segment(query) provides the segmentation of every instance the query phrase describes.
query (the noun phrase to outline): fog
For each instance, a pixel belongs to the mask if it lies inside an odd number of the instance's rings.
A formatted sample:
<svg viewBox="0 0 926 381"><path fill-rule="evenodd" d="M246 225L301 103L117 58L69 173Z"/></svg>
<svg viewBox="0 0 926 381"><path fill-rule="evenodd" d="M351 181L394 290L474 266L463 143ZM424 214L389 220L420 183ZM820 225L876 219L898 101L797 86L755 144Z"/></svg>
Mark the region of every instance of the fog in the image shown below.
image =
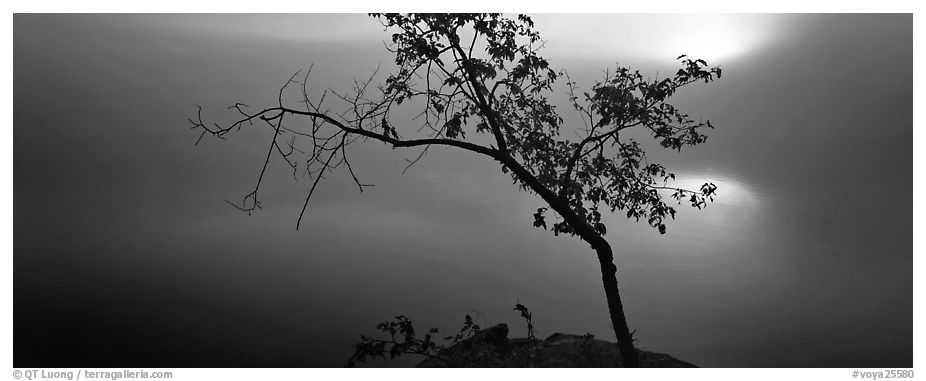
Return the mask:
<svg viewBox="0 0 926 381"><path fill-rule="evenodd" d="M265 128L243 129L225 141L207 138L194 147L198 133L188 128L198 104L214 120L231 117L226 107L238 101L257 106L274 104L279 88L293 72L313 65L312 85L347 90L351 80L391 66L381 25L361 15L19 15L14 17L14 365L18 367L319 367L343 366L360 334L373 334L376 323L404 313L421 326L457 330L465 314L472 313L483 326L507 321L514 337L527 335L513 306L517 300L532 309L539 335L588 332L613 341L595 253L583 242L531 227L532 215L542 200L519 190L493 162L458 150L435 149L403 175L402 170L418 151L394 150L372 142L352 147L353 165L364 182L376 185L361 193L342 170L320 184L298 232L295 221L311 181L294 178L284 163L273 162L261 190L265 208L249 216L227 205L253 189L270 136ZM726 15L697 24L682 16L639 16L662 24L665 35L635 37L633 15L543 15L535 18L553 66L565 68L586 89L617 61L651 73L673 73L677 54L650 47L680 34L676 28L711 27L706 35L727 45L697 47L725 69L721 81L683 89L674 103L684 111L710 120L717 127L706 144L677 153L652 147L649 154L675 171L683 185L713 181L719 186L717 201L701 211L683 206L665 234L616 214L606 220L628 318L641 347L709 367L911 367L913 362L912 141L912 15ZM407 360L378 366L411 365Z"/></svg>

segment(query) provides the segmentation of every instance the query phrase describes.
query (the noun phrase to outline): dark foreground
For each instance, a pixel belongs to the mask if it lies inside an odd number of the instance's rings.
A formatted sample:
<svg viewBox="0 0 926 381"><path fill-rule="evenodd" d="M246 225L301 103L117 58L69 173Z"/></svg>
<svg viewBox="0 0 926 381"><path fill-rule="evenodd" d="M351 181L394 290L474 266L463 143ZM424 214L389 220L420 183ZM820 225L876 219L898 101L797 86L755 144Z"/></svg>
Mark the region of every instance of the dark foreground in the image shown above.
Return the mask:
<svg viewBox="0 0 926 381"><path fill-rule="evenodd" d="M417 367L609 367L622 367L617 343L594 339L591 335L584 336L556 333L543 340L523 338L508 339L508 328L506 324L500 324L482 331L441 353L440 358L429 358L419 363ZM640 350L642 367L685 368L697 366L665 354Z"/></svg>

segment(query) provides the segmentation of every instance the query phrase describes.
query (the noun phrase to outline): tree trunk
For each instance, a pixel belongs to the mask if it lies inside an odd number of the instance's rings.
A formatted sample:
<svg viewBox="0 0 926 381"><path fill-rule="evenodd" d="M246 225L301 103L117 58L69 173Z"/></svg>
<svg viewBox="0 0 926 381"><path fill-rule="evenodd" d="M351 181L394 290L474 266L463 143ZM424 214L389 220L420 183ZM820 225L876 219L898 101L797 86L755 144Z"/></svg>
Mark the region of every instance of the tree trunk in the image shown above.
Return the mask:
<svg viewBox="0 0 926 381"><path fill-rule="evenodd" d="M611 249L607 242L603 240L599 242L592 243L592 247L596 250L600 265L602 276L611 322L616 336L624 367L633 368L639 367L640 363L639 355L633 344L633 339L625 318L622 302L620 297L616 273L617 268L613 263L613 254Z"/></svg>
<svg viewBox="0 0 926 381"><path fill-rule="evenodd" d="M617 339L624 367L640 367L639 355L633 345L633 339L626 321L616 279L616 267L613 262L613 255L611 247L605 239L599 234L583 219L574 212L564 198L560 198L553 192L541 184L533 175L517 162L506 154L492 156L506 167L511 170L526 184L545 200L574 230L579 237L591 245L597 253L601 269L603 285L605 290L611 322Z"/></svg>

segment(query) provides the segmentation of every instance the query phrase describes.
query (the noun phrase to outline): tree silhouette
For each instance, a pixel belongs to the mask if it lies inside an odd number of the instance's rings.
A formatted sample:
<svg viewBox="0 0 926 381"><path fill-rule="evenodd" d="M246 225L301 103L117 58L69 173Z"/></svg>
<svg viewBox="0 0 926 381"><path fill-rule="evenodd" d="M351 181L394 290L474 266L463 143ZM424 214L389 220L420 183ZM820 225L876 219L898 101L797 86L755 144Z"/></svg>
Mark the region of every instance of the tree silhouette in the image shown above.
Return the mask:
<svg viewBox="0 0 926 381"><path fill-rule="evenodd" d="M610 316L625 367L640 364L620 297L612 249L606 239L601 210L619 211L636 220L645 219L648 224L665 234L667 217L674 218L676 210L665 202L688 203L699 209L714 196L717 187L708 183L696 191L670 186L675 176L659 164L649 162L639 143L621 132L632 129L646 131L664 147L676 150L705 142L704 128L713 128L709 122L695 121L666 102L679 88L698 81L709 82L722 74L719 67L708 68L706 61L679 56L682 68L668 78L652 79L622 66L610 71L587 92L582 92L565 71L556 71L538 52L543 43L530 18L522 14L513 20L498 14L370 14L392 33L387 49L395 56L396 70L376 85L377 72L365 80L355 80L351 92L342 93L326 90L314 100L310 98L307 84L311 67L305 75L295 74L280 88L278 104L255 111L240 102L229 108L241 115L226 125L204 123L200 106L192 128L202 130L197 143L206 135L222 137L234 130L257 123L269 125L273 135L255 188L234 206L249 213L261 207L257 191L275 151L295 172L302 168L314 179L297 222L297 230L313 193L326 172L345 167L361 192L368 186L358 179L349 159L348 145L372 140L396 147L421 149L409 166L421 159L431 146L448 146L476 153L499 163L521 189L536 194L548 205L533 213L533 226L578 237L588 243L597 253ZM556 81L564 79L570 105L579 113L582 125L568 126L550 100ZM400 120L394 116L398 109L409 107L421 112L413 120ZM345 106L341 112L331 112L325 103L334 101ZM556 220L549 225L545 217L551 210ZM295 92L298 101L285 102Z"/></svg>

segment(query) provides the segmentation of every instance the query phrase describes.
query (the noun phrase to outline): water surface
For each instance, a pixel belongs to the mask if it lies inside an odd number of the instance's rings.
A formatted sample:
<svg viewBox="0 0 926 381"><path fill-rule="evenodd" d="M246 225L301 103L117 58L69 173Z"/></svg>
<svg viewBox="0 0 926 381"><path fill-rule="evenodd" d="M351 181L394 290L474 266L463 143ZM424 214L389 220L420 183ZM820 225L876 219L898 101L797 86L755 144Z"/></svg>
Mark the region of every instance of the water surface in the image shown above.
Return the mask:
<svg viewBox="0 0 926 381"><path fill-rule="evenodd" d="M359 195L345 173L333 174L314 196L301 231L294 226L308 182L294 182L283 165L272 166L264 186L265 208L253 216L242 215L224 204L250 191L265 152L266 130L243 131L225 142L208 140L194 149L195 134L185 126L197 103L216 117L231 103L270 104L276 97L277 86L295 70L315 62L315 83L337 87L391 59L382 53L380 38L354 37L333 41L212 32L207 23L249 19L245 16L181 16L17 15L14 20L14 365L18 367L341 366L361 333L371 334L375 323L403 313L421 326L455 330L468 312L482 325L508 322L515 337L526 334L512 307L517 300L533 310L539 335L589 332L612 339L596 259L587 244L530 227L531 213L542 205L534 196L518 191L493 163L453 150L437 150L403 176L406 155L371 143L353 152L359 175L377 186ZM642 347L706 367L912 367L912 17L908 15L784 15L772 43L725 61L722 81L680 92L677 105L718 125L706 145L680 154L656 150L651 156L673 168L685 187L712 180L719 186L717 200L702 212L683 207L665 235L615 214L607 218L628 317ZM614 61L551 49L551 59L587 85ZM629 56L625 62L671 73L671 60Z"/></svg>

